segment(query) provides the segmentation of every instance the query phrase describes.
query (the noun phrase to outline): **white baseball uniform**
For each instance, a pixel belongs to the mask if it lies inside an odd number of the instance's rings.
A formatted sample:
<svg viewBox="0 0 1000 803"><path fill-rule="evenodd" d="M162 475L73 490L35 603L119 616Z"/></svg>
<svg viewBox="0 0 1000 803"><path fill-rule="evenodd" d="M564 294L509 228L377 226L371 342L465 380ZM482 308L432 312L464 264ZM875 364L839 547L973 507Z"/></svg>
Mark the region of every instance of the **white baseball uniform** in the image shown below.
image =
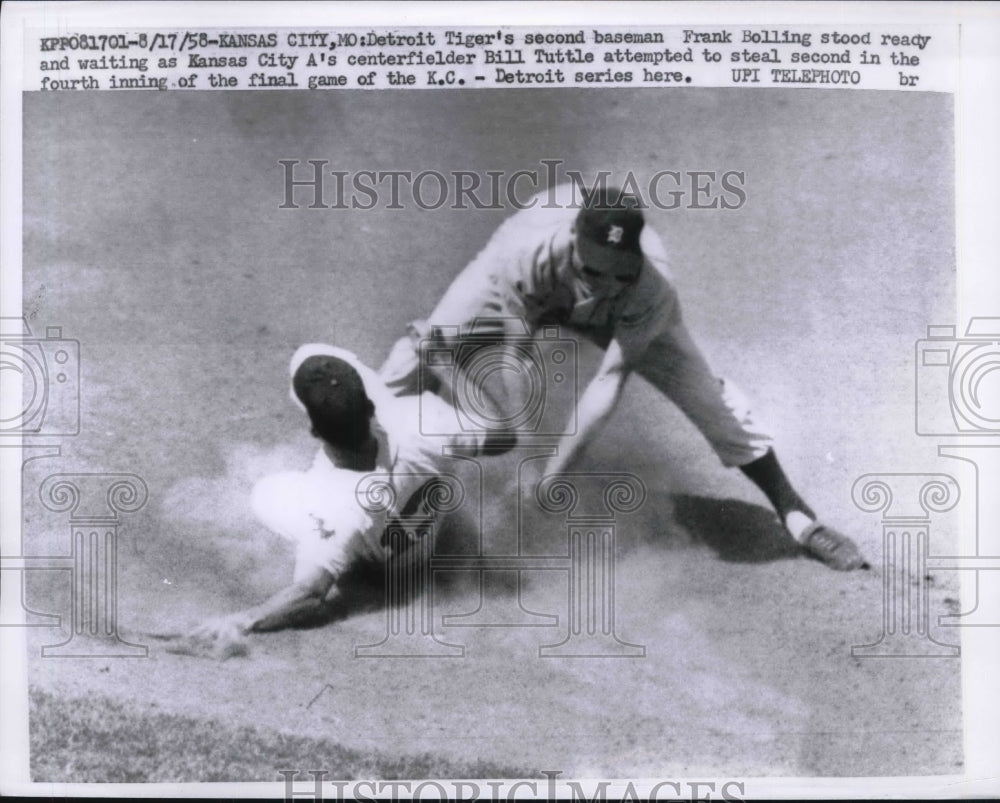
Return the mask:
<svg viewBox="0 0 1000 803"><path fill-rule="evenodd" d="M312 569L319 567L337 577L352 559L383 560L389 556L389 546L383 541L385 521L383 515L369 513L362 505L358 495L358 484L371 474L385 475L396 500L394 511L398 513L431 476L439 475L443 469L442 446L458 446L477 451L482 447L482 436L460 431L455 411L436 395L397 397L391 393L373 370L359 361L353 353L331 346L315 344L301 347L292 359L291 375L309 355L332 355L350 363L360 375L367 395L375 408L372 430L377 442L376 467L372 473L339 468L330 457L329 447L321 446L307 471L284 471L261 479L253 489L252 508L263 524L295 545L296 553L294 580L299 580ZM420 432L422 419L433 433L454 433L443 437L426 437ZM297 406L302 406L292 391L291 395Z"/></svg>

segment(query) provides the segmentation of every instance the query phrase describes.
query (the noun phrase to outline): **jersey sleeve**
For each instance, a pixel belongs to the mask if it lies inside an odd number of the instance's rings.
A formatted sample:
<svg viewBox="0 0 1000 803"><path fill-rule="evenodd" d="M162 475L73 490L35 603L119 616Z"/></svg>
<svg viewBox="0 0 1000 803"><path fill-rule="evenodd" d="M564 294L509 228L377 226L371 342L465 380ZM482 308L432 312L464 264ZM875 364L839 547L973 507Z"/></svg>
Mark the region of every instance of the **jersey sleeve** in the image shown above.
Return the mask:
<svg viewBox="0 0 1000 803"><path fill-rule="evenodd" d="M640 281L633 287L615 317L612 336L620 345L627 364L632 365L641 358L650 343L680 321L680 306L675 288L660 274L646 264Z"/></svg>
<svg viewBox="0 0 1000 803"><path fill-rule="evenodd" d="M454 281L427 320L431 326L457 326L463 334L469 334L476 318L521 318L527 323L529 331L539 324L553 318L562 300L554 269L557 229L552 226L523 225L519 215L514 215L498 229L483 248ZM512 329L508 334L526 334Z"/></svg>

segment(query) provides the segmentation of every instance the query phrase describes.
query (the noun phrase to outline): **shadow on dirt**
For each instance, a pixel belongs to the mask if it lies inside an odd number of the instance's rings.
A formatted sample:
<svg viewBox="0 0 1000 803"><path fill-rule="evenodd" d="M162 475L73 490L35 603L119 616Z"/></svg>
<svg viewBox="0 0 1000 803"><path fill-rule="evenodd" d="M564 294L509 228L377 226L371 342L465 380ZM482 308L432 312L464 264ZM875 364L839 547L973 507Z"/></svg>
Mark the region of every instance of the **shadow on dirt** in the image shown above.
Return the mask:
<svg viewBox="0 0 1000 803"><path fill-rule="evenodd" d="M669 494L662 501L669 501L669 511L648 509L643 512L649 520L660 522L659 534L645 543L660 541L663 550L677 549L679 532L685 532L693 543L702 544L712 549L722 561L740 563L762 563L802 557L801 548L779 522L774 512L761 506L730 498L724 499L685 494ZM357 563L340 581L345 603L332 604L321 624L381 608L385 602L384 567L379 564ZM466 534L472 521L453 515L440 530L435 552L444 554L467 551ZM439 572L434 578L436 592L451 596L479 590L473 572ZM515 581L507 591L516 595L518 587ZM398 602L405 605L413 601L413 594ZM516 573L511 573L507 579L516 580Z"/></svg>
<svg viewBox="0 0 1000 803"><path fill-rule="evenodd" d="M366 613L382 610L388 602L386 579L386 564L358 559L349 565L338 579L339 597L326 605L313 616L296 623L297 629L310 629ZM435 549L438 554L457 554L468 553L468 536L471 520L461 516L451 516L444 521L435 540ZM474 572L434 572L434 594L455 596L478 589L478 575ZM407 607L426 591L419 584L398 588L392 596L396 607ZM516 594L518 588L516 583L507 590Z"/></svg>
<svg viewBox="0 0 1000 803"><path fill-rule="evenodd" d="M695 540L712 548L721 560L729 562L758 563L801 557L802 549L780 523L773 512L763 507L734 499L725 499L679 494L673 496L673 517Z"/></svg>

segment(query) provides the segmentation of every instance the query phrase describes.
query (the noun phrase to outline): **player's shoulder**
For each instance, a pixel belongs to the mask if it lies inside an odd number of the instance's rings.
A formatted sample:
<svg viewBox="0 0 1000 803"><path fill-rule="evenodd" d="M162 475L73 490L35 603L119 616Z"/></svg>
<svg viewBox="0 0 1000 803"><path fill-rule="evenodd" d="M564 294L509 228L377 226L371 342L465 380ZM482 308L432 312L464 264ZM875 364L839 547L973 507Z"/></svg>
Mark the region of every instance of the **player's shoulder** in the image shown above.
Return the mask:
<svg viewBox="0 0 1000 803"><path fill-rule="evenodd" d="M560 227L571 228L581 204L579 193L574 190L572 184L564 184L545 189L525 198L517 196L510 199L515 209L503 225L518 229L523 233L528 230L536 229L540 231Z"/></svg>
<svg viewBox="0 0 1000 803"><path fill-rule="evenodd" d="M515 285L519 282L525 282L527 287L532 288L546 277L550 280L556 267L567 259L572 241L572 223L557 215L531 214L534 210L526 209L507 219L496 231L477 261L478 269L492 280L499 279Z"/></svg>

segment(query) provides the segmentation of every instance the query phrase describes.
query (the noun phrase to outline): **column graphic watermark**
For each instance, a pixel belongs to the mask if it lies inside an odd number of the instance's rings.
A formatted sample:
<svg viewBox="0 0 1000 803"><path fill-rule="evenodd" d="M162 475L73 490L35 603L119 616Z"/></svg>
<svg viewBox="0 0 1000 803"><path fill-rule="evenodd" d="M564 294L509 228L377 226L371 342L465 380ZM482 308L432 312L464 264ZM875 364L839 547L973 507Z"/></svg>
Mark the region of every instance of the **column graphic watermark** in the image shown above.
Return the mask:
<svg viewBox="0 0 1000 803"><path fill-rule="evenodd" d="M82 473L50 475L40 486L39 495L44 506L54 512L69 512L69 525L73 556L61 560L72 561L71 612L71 631L68 639L61 644L42 647L44 657L146 657L148 647L124 641L119 634L118 597L118 530L121 513L134 513L144 506L149 497L145 481L133 474Z"/></svg>
<svg viewBox="0 0 1000 803"><path fill-rule="evenodd" d="M421 436L442 438L441 462L474 471L477 488L456 488L457 476L446 474L448 491L439 502L423 489L435 488L435 478L372 474L358 486L358 500L369 513L384 518L386 633L381 642L356 647L355 656L462 657L465 649L454 635L458 628L567 628L564 638L540 646L540 657L643 657L646 649L618 638L615 631L615 562L618 516L636 511L646 500L646 488L638 477L627 473L552 474L541 482L531 482L526 468L536 460L555 461L563 436L575 434L578 396L578 344L555 325L532 326L521 317L482 317L460 324L415 323L394 348L382 371L385 384L397 392L418 396ZM475 610L441 616L440 628L449 628L447 641L441 638L434 610L434 576L447 571L472 573L477 580L478 600ZM502 485L515 503L516 522L487 521L485 462L499 455L518 459L511 479ZM560 573L567 584L565 607L559 614L532 611L523 603L525 572ZM440 554L434 547L439 518L463 506L478 535L474 554ZM535 502L550 521L530 526L544 528L535 535L565 539L563 550L544 555L527 548L524 502ZM595 496L603 507L583 513L579 483L602 486ZM396 512L397 493L423 485L407 505L413 515ZM563 518L553 526L552 514ZM517 594L508 593L512 581Z"/></svg>
<svg viewBox="0 0 1000 803"><path fill-rule="evenodd" d="M433 606L434 583L432 554L436 533L442 516L459 508L465 499L465 491L460 479L450 475L406 475L405 480L398 475L368 475L357 485L358 502L370 513L384 519L382 545L386 553L384 568L386 629L384 638L376 644L355 646L355 657L464 657L464 646L443 642L436 636ZM399 513L395 515L397 501L395 487L402 481L416 482L418 489Z"/></svg>
<svg viewBox="0 0 1000 803"><path fill-rule="evenodd" d="M1 557L3 568L22 572L36 570L59 570L68 575L70 582L69 636L62 642L42 646L42 657L146 657L148 647L123 640L119 632L118 591L118 546L120 514L136 512L145 505L148 495L144 481L135 474L78 473L49 475L39 486L39 496L43 505L52 512L69 513L70 555L22 555Z"/></svg>
<svg viewBox="0 0 1000 803"><path fill-rule="evenodd" d="M1000 488L1000 444L973 443L940 445L938 451L940 456L972 463L975 479L974 514L972 518L974 529L974 555L941 556L933 561L933 567L943 570L970 571L974 573L973 592L974 598L970 610L961 614L941 616L940 621L941 626L968 627L1000 627L1000 561L1000 511L995 501L995 489Z"/></svg>
<svg viewBox="0 0 1000 803"><path fill-rule="evenodd" d="M70 586L69 638L60 643L43 645L42 657L145 657L148 648L125 641L119 633L118 598L118 546L120 514L139 511L145 504L149 494L145 483L138 475L110 473L50 474L38 487L39 500L48 511L69 514L70 553L62 555L28 554L22 533L23 515L14 528L5 516L3 541L0 545L0 567L4 574L4 610L0 625L20 627L60 627L64 616L31 610L25 601L25 576L30 571L57 571L68 577ZM62 326L47 326L43 335L33 333L26 318L2 317L0 323L0 451L5 477L16 477L16 482L4 488L20 502L23 498L23 470L28 463L40 457L58 456L62 451L58 440L80 434L80 343L63 335Z"/></svg>
<svg viewBox="0 0 1000 803"><path fill-rule="evenodd" d="M973 554L938 558L931 568L973 572L973 599L971 609L962 614L942 617L941 625L963 627L1000 626L1000 577L995 573L1000 567L1000 513L992 502L994 493L988 490L1000 487L1000 317L973 317L968 322L964 335L958 335L955 325L929 326L926 338L917 342L915 368L916 404L916 432L923 437L944 437L952 442L939 445L938 455L972 464L975 472L975 494L966 494L974 509Z"/></svg>
<svg viewBox="0 0 1000 803"><path fill-rule="evenodd" d="M645 647L622 640L616 633L615 560L618 515L637 511L646 500L646 488L638 477L625 473L554 474L543 479L536 492L539 503L546 512L562 516L566 535L565 552L549 555L466 555L436 554L433 541L440 516L456 511L467 497L455 476L428 476L403 513L393 515L395 492L392 485L401 479L388 475L369 475L358 484L358 499L369 512L385 515L385 635L378 643L355 646L355 657L465 657L465 648L450 629L446 640L440 636L434 611L434 574L447 571L471 571L480 575L501 570L555 572L564 575L568 584L565 604L560 614L548 614L552 627L566 627L563 639L539 647L538 657L645 657ZM580 512L580 481L602 486L599 511ZM441 628L498 625L492 622L451 624L445 616ZM506 627L537 627L534 623L503 622Z"/></svg>
<svg viewBox="0 0 1000 803"><path fill-rule="evenodd" d="M882 633L875 643L851 646L852 655L860 657L958 656L959 646L939 643L930 633L930 606L928 576L930 534L932 522L931 514L949 511L958 503L961 495L958 484L951 476L942 474L867 474L858 479L852 489L852 500L863 511L880 513L883 539L883 599Z"/></svg>
<svg viewBox="0 0 1000 803"><path fill-rule="evenodd" d="M59 615L39 612L29 607L26 597L26 567L23 560L27 555L24 540L21 505L5 504L0 509L0 627L57 627L60 623ZM24 470L32 461L61 455L61 447L57 444L48 445L24 444L11 439L0 439L0 475L4 477L3 492L8 499L21 500L24 483Z"/></svg>
<svg viewBox="0 0 1000 803"><path fill-rule="evenodd" d="M647 495L645 486L637 476L627 473L611 474L553 474L543 479L536 492L539 503L547 512L564 515L568 544L568 632L561 642L540 647L540 657L645 657L646 647L621 640L615 632L615 569L617 537L617 514L635 512L644 504ZM582 512L578 483L585 478L603 485L601 495L593 495L603 503L596 512Z"/></svg>
<svg viewBox="0 0 1000 803"><path fill-rule="evenodd" d="M851 647L855 656L928 657L959 655L959 647L938 643L930 634L929 588L927 581L933 571L972 572L971 603L963 613L938 615L938 627L1000 627L1000 515L989 489L1000 487L1000 317L971 317L962 336L955 325L928 325L927 336L915 343L915 434L922 438L948 439L937 447L936 456L959 460L972 466L975 486L962 492L956 479L948 474L886 474L861 476L851 490L855 504L863 510L882 513L883 545L883 636L875 643ZM931 513L943 513L958 504L960 498L972 515L962 519L972 526L972 554L933 555L929 552Z"/></svg>

